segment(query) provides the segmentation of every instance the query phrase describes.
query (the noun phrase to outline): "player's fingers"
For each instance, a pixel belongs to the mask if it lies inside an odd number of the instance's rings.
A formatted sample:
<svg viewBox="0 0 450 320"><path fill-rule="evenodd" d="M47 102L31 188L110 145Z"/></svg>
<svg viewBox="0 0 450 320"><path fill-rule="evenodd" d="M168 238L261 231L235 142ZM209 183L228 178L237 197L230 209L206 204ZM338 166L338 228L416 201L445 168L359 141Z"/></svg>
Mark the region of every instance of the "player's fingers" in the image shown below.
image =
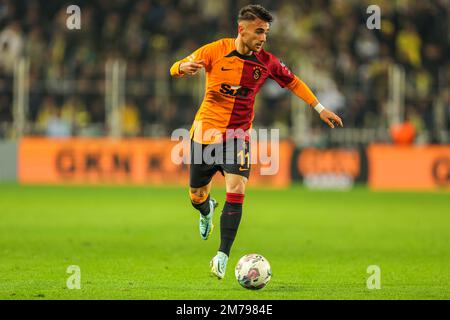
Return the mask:
<svg viewBox="0 0 450 320"><path fill-rule="evenodd" d="M334 126L332 122L327 118L326 117L325 121L329 126L330 128L334 128Z"/></svg>
<svg viewBox="0 0 450 320"><path fill-rule="evenodd" d="M343 123L340 117L336 115L335 114L334 120L342 127L343 127Z"/></svg>
<svg viewBox="0 0 450 320"><path fill-rule="evenodd" d="M196 69L203 68L203 65L198 63L193 62L192 64L191 62L191 67L196 68Z"/></svg>
<svg viewBox="0 0 450 320"><path fill-rule="evenodd" d="M197 73L197 71L201 68L189 67L188 72L189 74L193 75Z"/></svg>

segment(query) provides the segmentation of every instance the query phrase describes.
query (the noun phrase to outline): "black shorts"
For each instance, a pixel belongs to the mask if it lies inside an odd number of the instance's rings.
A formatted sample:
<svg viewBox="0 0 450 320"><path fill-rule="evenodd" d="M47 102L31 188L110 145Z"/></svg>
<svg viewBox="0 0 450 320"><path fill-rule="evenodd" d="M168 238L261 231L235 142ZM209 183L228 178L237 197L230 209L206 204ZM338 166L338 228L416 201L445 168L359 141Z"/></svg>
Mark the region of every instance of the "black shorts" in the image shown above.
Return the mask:
<svg viewBox="0 0 450 320"><path fill-rule="evenodd" d="M249 178L250 170L250 142L240 139L232 139L219 144L212 144L208 145L204 144L200 144L192 140L191 141L190 187L195 188L203 187L209 183L217 171L220 171L223 176L225 171L225 173L235 174Z"/></svg>

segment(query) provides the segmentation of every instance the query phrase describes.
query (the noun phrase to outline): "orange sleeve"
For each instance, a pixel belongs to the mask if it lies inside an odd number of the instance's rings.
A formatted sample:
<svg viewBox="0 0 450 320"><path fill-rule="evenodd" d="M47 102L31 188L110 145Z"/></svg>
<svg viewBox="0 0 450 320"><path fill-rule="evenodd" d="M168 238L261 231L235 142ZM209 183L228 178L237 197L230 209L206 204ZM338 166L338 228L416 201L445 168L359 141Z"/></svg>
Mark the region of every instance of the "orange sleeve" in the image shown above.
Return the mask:
<svg viewBox="0 0 450 320"><path fill-rule="evenodd" d="M311 106L315 106L319 101L318 100L314 94L306 84L296 76L295 76L294 80L286 86L290 90L297 96L303 100L309 105Z"/></svg>
<svg viewBox="0 0 450 320"><path fill-rule="evenodd" d="M170 69L170 72L171 76L176 77L182 77L184 74L180 72L180 68L179 70L180 65L183 61L181 60L176 62L175 62Z"/></svg>
<svg viewBox="0 0 450 320"><path fill-rule="evenodd" d="M179 68L181 63L189 61L196 61L203 60L204 62L205 70L208 71L211 67L214 60L217 55L217 41L203 46L195 51L187 57L174 63L170 69L171 76L176 77L180 77L185 75L181 73Z"/></svg>

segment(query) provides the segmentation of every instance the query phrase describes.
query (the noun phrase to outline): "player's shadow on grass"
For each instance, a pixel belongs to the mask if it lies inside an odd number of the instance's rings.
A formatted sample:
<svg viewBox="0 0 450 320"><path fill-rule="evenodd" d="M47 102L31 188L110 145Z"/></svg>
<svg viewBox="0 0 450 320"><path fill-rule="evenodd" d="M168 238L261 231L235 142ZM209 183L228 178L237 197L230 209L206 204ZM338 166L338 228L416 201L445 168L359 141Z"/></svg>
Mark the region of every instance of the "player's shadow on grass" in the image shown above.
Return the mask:
<svg viewBox="0 0 450 320"><path fill-rule="evenodd" d="M281 292L279 291L286 292L296 292L300 291L304 289L305 288L299 285L295 285L289 284L290 285L284 284L279 284L281 285L273 284L275 285L268 284L266 287L261 290L261 291L268 292Z"/></svg>
<svg viewBox="0 0 450 320"><path fill-rule="evenodd" d="M262 289L258 290L247 290L243 288L238 285L237 287L228 289L223 289L223 291L236 291L236 290L240 291L244 289L245 290L249 292L255 292L268 293L272 292L274 293L285 292L283 293L292 292L301 292L306 288L299 285L285 284L272 284L271 286L270 282L267 286Z"/></svg>

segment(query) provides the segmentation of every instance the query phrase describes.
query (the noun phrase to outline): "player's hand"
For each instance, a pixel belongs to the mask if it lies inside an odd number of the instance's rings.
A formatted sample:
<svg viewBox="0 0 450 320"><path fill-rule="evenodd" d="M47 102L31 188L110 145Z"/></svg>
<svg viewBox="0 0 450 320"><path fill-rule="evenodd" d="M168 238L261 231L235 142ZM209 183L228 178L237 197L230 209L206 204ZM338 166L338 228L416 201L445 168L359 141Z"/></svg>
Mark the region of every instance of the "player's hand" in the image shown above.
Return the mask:
<svg viewBox="0 0 450 320"><path fill-rule="evenodd" d="M340 117L338 116L334 113L326 109L324 109L320 114L320 118L326 123L327 123L330 128L334 128L336 126L334 125L339 125L342 127L343 127L343 123Z"/></svg>
<svg viewBox="0 0 450 320"><path fill-rule="evenodd" d="M191 75L195 75L198 71L204 67L204 60L200 60L196 61L186 62L181 63L179 68L181 73Z"/></svg>

